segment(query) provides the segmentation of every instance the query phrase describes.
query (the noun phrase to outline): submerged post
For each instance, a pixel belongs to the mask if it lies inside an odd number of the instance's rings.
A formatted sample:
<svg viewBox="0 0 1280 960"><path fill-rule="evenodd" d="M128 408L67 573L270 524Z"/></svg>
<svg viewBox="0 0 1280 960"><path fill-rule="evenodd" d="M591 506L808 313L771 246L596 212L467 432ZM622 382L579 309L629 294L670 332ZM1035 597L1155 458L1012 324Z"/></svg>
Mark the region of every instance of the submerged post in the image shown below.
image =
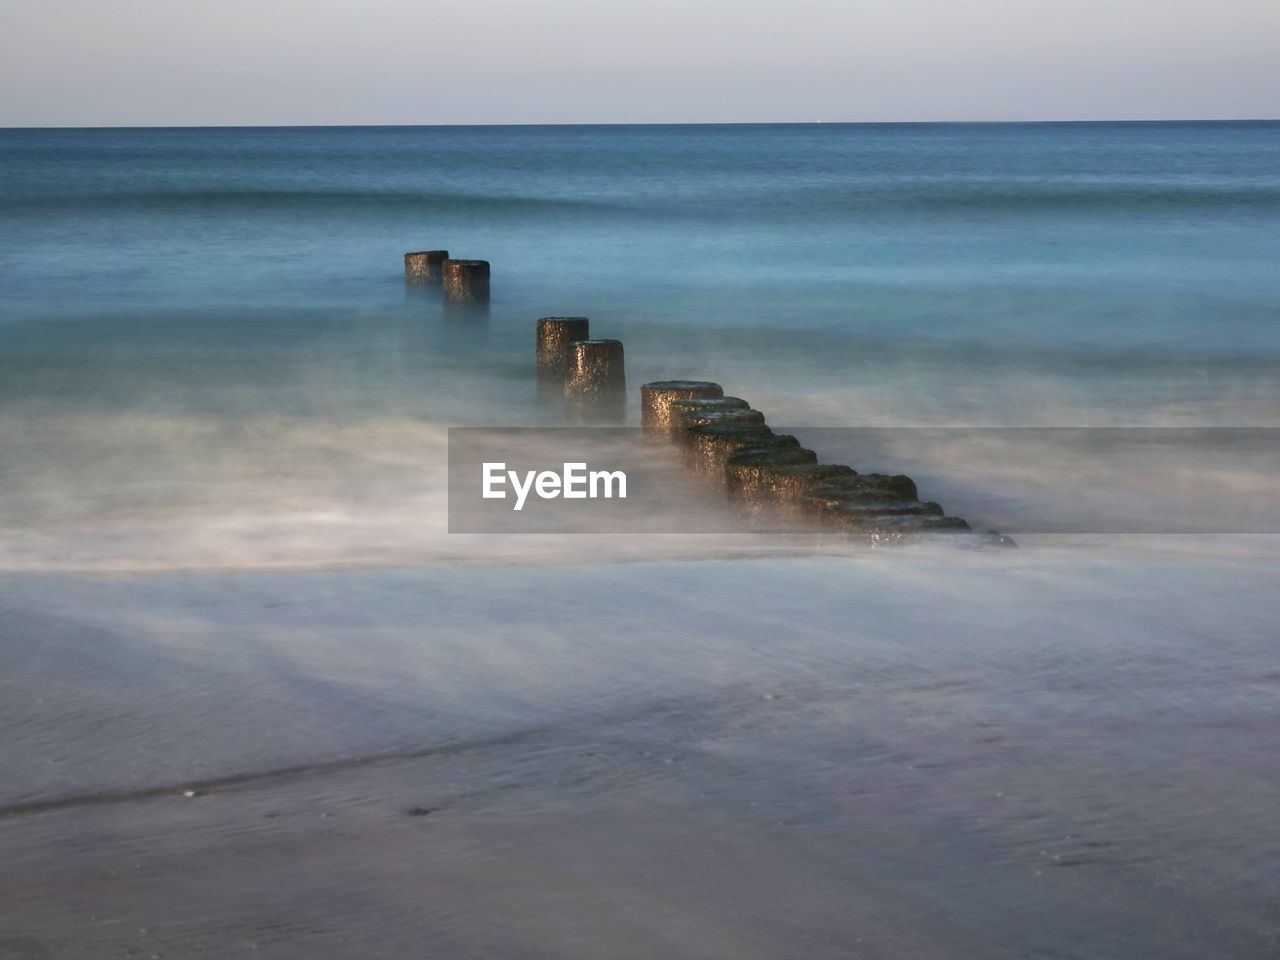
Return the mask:
<svg viewBox="0 0 1280 960"><path fill-rule="evenodd" d="M670 432L673 427L670 406L674 401L703 398L719 398L723 396L723 388L718 384L706 381L674 380L647 383L641 386L641 425L647 430L659 432Z"/></svg>
<svg viewBox="0 0 1280 960"><path fill-rule="evenodd" d="M900 514L864 515L848 511L836 510L823 514L827 532L845 536L872 545L883 545L896 543L920 536L971 533L971 527L961 518L942 515L940 511L934 514Z"/></svg>
<svg viewBox="0 0 1280 960"><path fill-rule="evenodd" d="M946 516L937 502L920 502L915 482L905 475L855 474L834 478L803 493L799 502L804 510L823 530L876 544L891 543L921 535L969 532L970 528L963 519Z"/></svg>
<svg viewBox="0 0 1280 960"><path fill-rule="evenodd" d="M572 360L574 342L589 340L589 320L585 317L546 317L538 320L536 326L536 350L537 378L540 386L562 387Z"/></svg>
<svg viewBox="0 0 1280 960"><path fill-rule="evenodd" d="M490 263L484 260L468 260L446 259L442 265L442 279L445 296L452 301L487 301L490 297Z"/></svg>
<svg viewBox="0 0 1280 960"><path fill-rule="evenodd" d="M573 341L564 386L564 394L570 413L580 419L620 419L626 412L626 389L623 346L622 341L611 339Z"/></svg>
<svg viewBox="0 0 1280 960"><path fill-rule="evenodd" d="M405 280L410 283L437 284L441 282L443 262L448 259L448 250L431 250L427 251L412 252L404 254Z"/></svg>

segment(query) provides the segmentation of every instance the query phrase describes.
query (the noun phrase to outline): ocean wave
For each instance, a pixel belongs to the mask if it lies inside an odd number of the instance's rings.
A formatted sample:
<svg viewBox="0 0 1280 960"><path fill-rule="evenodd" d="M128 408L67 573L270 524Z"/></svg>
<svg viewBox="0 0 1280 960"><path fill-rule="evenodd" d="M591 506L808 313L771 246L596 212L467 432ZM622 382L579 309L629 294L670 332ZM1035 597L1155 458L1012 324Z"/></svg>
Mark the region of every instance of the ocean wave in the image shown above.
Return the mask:
<svg viewBox="0 0 1280 960"><path fill-rule="evenodd" d="M1202 215L1215 213L1272 215L1280 209L1280 185L1227 185L1155 183L1098 183L1050 181L1031 183L954 180L944 182L847 182L793 186L782 191L758 187L751 191L681 202L676 216L697 217L715 213L736 219L784 219L797 216L835 220L857 217L898 218L980 215L1019 218L1102 214L1115 219L1145 215Z"/></svg>
<svg viewBox="0 0 1280 960"><path fill-rule="evenodd" d="M212 211L246 214L258 212L321 213L406 211L440 213L481 211L488 215L545 213L605 210L611 205L602 201L561 198L422 191L294 189L201 189L193 190L149 190L11 197L6 206L10 213L64 212L145 213Z"/></svg>
<svg viewBox="0 0 1280 960"><path fill-rule="evenodd" d="M1105 213L1112 215L1222 212L1272 214L1280 209L1280 185L1185 185L1166 183L1037 183L961 182L936 183L800 185L756 184L746 189L690 195L682 192L590 198L489 194L481 192L291 188L269 189L222 188L88 192L56 195L40 194L11 197L6 204L9 216L36 213L156 213L223 212L236 215L260 213L321 214L406 212L444 214L479 212L491 217L548 215L615 216L649 219L764 219L797 215L837 218L855 214L936 215L942 214L1016 216L1035 214Z"/></svg>

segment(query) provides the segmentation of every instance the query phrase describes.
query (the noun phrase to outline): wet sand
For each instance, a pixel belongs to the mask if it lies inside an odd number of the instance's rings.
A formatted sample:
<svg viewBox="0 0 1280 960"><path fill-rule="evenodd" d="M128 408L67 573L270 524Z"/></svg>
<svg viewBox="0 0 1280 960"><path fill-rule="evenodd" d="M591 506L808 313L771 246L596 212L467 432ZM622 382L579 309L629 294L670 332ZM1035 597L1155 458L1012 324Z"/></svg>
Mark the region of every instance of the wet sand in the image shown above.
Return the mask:
<svg viewBox="0 0 1280 960"><path fill-rule="evenodd" d="M1149 541L1121 547L1046 543L993 554L909 549L844 558L213 575L11 575L0 588L0 722L5 730L0 807L0 956L11 957L912 957L1264 958L1280 949L1280 836L1275 829L1280 672L1274 642L1280 567L1269 539Z"/></svg>

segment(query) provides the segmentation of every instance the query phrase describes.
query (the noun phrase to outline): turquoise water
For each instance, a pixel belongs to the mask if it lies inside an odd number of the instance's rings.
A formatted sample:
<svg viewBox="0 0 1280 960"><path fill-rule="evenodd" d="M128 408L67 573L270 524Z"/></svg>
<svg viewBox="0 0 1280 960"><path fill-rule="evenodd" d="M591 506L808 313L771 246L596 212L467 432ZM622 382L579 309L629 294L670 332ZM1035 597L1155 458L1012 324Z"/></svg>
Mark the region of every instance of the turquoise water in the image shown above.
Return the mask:
<svg viewBox="0 0 1280 960"><path fill-rule="evenodd" d="M84 562L259 562L301 562L315 556L316 517L359 516L360 535L327 533L325 562L386 562L419 556L386 545L443 515L443 486L422 467L443 460L443 426L557 423L557 410L536 404L530 340L539 315L589 315L593 334L625 340L629 380L713 378L784 426L1277 426L1280 398L1280 122L1111 124L0 130L0 448L0 523L22 547L0 563L58 565L94 542ZM952 512L989 525L1010 524L1004 502L1035 518L1074 495L1063 471L1073 457L986 448L973 455L907 439L880 456L834 446L818 454L865 469L910 470ZM493 261L493 303L482 313L446 310L436 290L405 288L401 254L436 247ZM1169 462L1221 468L1208 485L1236 503L1245 492L1271 489L1254 468L1173 450ZM1109 516L1124 515L1151 490L1151 471L1134 473ZM1039 494L1025 492L1029 463L1040 464ZM202 540L213 517L226 539Z"/></svg>
<svg viewBox="0 0 1280 960"><path fill-rule="evenodd" d="M527 353L527 325L541 313L588 313L603 327L635 337L645 366L690 349L701 366L732 355L784 395L800 396L824 383L883 382L885 408L909 410L918 422L961 408L979 423L1011 420L1008 395L971 396L975 381L1016 375L1022 412L1066 406L1065 423L1087 423L1119 404L1128 420L1163 422L1197 402L1210 423L1269 423L1280 359L1280 122L1222 123L58 130L0 130L0 284L4 365L34 361L49 380L25 381L18 393L59 395L97 369L114 402L132 404L130 362L166 367L135 385L152 402L206 405L220 383L298 378L299 351L350 352L357 337L372 378L405 363L405 352L368 344L378 332L430 338L437 305L407 299L400 281L402 251L437 246L493 260L495 297L486 332L486 356L514 362ZM310 410L325 402L305 391L266 396L260 402ZM344 370L337 378L360 394L360 370ZM464 357L468 346L455 336L447 347ZM417 405L410 386L393 403ZM935 407L912 407L924 392Z"/></svg>

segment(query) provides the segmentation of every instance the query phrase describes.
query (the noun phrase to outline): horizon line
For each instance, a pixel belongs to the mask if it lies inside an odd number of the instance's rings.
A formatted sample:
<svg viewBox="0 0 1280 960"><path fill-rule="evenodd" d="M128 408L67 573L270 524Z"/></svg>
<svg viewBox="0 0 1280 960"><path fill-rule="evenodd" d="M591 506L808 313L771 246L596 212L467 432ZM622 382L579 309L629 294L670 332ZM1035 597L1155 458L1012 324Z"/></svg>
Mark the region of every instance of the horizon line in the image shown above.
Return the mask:
<svg viewBox="0 0 1280 960"><path fill-rule="evenodd" d="M573 121L561 122L527 121L478 123L456 122L402 123L354 123L332 122L313 123L137 124L53 124L0 125L0 131L67 130L155 130L276 129L321 129L334 128L375 129L551 127L795 126L859 126L942 125L953 126L1110 124L1193 124L1272 123L1280 122L1278 117L1192 118L1091 118L1012 120L773 120L751 121Z"/></svg>

